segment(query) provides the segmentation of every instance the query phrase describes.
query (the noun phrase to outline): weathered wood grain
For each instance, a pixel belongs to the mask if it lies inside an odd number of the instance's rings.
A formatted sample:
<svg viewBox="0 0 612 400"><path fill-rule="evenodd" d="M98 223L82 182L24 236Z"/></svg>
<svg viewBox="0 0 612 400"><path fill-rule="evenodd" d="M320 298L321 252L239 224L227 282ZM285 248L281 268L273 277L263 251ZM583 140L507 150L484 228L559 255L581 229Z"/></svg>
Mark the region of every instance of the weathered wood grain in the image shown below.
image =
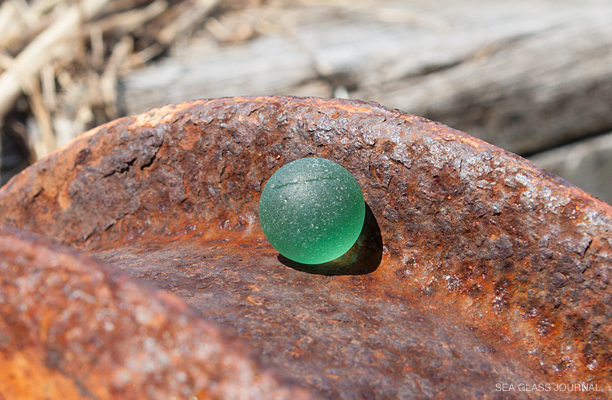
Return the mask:
<svg viewBox="0 0 612 400"><path fill-rule="evenodd" d="M122 82L121 102L129 115L155 106L192 99L237 95L286 94L332 96L336 88L347 87L350 97L375 101L445 123L520 154L531 154L612 128L612 3L599 0L573 1L438 1L371 2L362 7L357 2L349 8L330 5L288 7L281 12L286 21L278 21L285 28L259 37L243 45L195 47L181 51L188 54L163 60L159 64L131 73Z"/></svg>
<svg viewBox="0 0 612 400"><path fill-rule="evenodd" d="M593 195L607 202L612 205L612 186L610 182L612 175L612 132L604 135L582 141L535 155L530 159L543 168L568 180Z"/></svg>
<svg viewBox="0 0 612 400"><path fill-rule="evenodd" d="M612 24L612 15L607 15L608 22L578 18L570 24L527 34L492 48L489 54L465 60L438 73L421 75L391 83L365 88L363 96L398 108L407 109L466 131L506 149L522 154L530 154L571 142L583 137L604 132L612 127Z"/></svg>

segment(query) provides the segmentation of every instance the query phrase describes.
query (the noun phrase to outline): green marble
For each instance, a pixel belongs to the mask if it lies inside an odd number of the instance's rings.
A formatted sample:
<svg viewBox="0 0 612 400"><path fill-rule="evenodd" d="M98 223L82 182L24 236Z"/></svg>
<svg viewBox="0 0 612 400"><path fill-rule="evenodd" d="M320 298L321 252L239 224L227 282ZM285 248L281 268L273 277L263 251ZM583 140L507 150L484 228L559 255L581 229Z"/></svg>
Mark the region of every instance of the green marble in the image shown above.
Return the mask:
<svg viewBox="0 0 612 400"><path fill-rule="evenodd" d="M259 219L263 232L270 243L280 254L293 261L305 264L317 264L334 260L348 251L356 241L362 229L365 215L365 202L360 186L350 172L335 162L326 159L311 157L294 161L277 170L268 181L262 191L259 204Z"/></svg>

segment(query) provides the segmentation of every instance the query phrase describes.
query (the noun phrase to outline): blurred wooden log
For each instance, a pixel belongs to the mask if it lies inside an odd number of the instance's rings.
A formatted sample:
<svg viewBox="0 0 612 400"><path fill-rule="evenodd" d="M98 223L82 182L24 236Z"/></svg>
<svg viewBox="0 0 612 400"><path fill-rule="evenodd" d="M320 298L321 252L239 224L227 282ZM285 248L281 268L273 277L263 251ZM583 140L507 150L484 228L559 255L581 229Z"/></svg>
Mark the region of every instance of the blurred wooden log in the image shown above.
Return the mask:
<svg viewBox="0 0 612 400"><path fill-rule="evenodd" d="M414 77L395 85L388 84L365 89L365 96L390 105L415 111L420 114L466 131L508 150L525 155L552 148L595 134L599 134L612 128L612 25L585 20L562 28L554 28L501 44L488 55L467 60L438 73ZM612 15L608 14L608 21L612 21Z"/></svg>
<svg viewBox="0 0 612 400"><path fill-rule="evenodd" d="M535 155L531 160L546 170L564 178L612 205L612 187L609 180L612 175L612 132L601 136L558 148L553 150Z"/></svg>
<svg viewBox="0 0 612 400"><path fill-rule="evenodd" d="M263 94L267 92L281 93L285 90L289 91L305 81L318 79L316 71L311 67L309 55L289 39L280 37L269 37L257 40L247 46L231 47L216 54L208 54L202 58L196 58L192 60L178 59L169 59L159 65L142 69L124 79L120 102L124 102L129 114L148 109L160 104L175 102L179 103L187 99L222 97L236 95L246 92L246 94Z"/></svg>
<svg viewBox="0 0 612 400"><path fill-rule="evenodd" d="M237 95L288 94L331 96L335 87L347 87L351 97L372 100L449 124L514 152L530 154L612 128L612 13L612 3L596 0L575 2L521 1L515 2L474 0L463 2L438 1L424 2L414 0L360 8L343 9L331 6L301 7L285 10L280 15L299 20L284 32L265 35L242 46L190 49L188 56L169 58L156 65L131 73L122 82L121 102L129 115L157 106L191 99Z"/></svg>

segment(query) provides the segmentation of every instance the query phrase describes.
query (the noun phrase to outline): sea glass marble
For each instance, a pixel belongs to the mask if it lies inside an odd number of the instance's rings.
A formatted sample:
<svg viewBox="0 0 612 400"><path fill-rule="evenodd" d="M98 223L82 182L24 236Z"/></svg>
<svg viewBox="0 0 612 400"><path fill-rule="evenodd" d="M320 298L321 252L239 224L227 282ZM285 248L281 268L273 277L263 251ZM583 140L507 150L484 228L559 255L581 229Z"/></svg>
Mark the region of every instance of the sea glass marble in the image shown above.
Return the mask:
<svg viewBox="0 0 612 400"><path fill-rule="evenodd" d="M316 264L323 263L336 259L348 251L359 237L365 219L365 202L360 186L348 170L333 161L321 158L309 157L291 162L276 171L268 181L262 191L259 204L259 219L264 234L273 247L283 256L293 261L305 264Z"/></svg>

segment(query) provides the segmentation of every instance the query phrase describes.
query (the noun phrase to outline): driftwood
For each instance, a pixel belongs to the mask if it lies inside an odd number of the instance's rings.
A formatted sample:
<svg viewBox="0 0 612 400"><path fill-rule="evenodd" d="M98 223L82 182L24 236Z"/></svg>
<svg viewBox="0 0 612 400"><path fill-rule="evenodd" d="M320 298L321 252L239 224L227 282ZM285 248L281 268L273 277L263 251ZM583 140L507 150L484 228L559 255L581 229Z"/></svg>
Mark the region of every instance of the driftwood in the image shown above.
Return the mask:
<svg viewBox="0 0 612 400"><path fill-rule="evenodd" d="M283 11L277 23L281 27L243 45L190 47L177 56L129 74L121 83L120 101L128 115L159 105L193 99L237 95L286 94L332 96L347 89L350 97L375 101L445 123L520 154L529 154L612 129L612 3L595 0L575 2L521 1L517 2L473 0L466 2L432 2L410 1L369 5L365 7L303 6ZM213 34L217 25L209 25Z"/></svg>
<svg viewBox="0 0 612 400"><path fill-rule="evenodd" d="M610 185L610 179L612 168L612 132L607 134L585 140L535 155L531 160L548 171L563 177L593 195L612 204L612 185Z"/></svg>

